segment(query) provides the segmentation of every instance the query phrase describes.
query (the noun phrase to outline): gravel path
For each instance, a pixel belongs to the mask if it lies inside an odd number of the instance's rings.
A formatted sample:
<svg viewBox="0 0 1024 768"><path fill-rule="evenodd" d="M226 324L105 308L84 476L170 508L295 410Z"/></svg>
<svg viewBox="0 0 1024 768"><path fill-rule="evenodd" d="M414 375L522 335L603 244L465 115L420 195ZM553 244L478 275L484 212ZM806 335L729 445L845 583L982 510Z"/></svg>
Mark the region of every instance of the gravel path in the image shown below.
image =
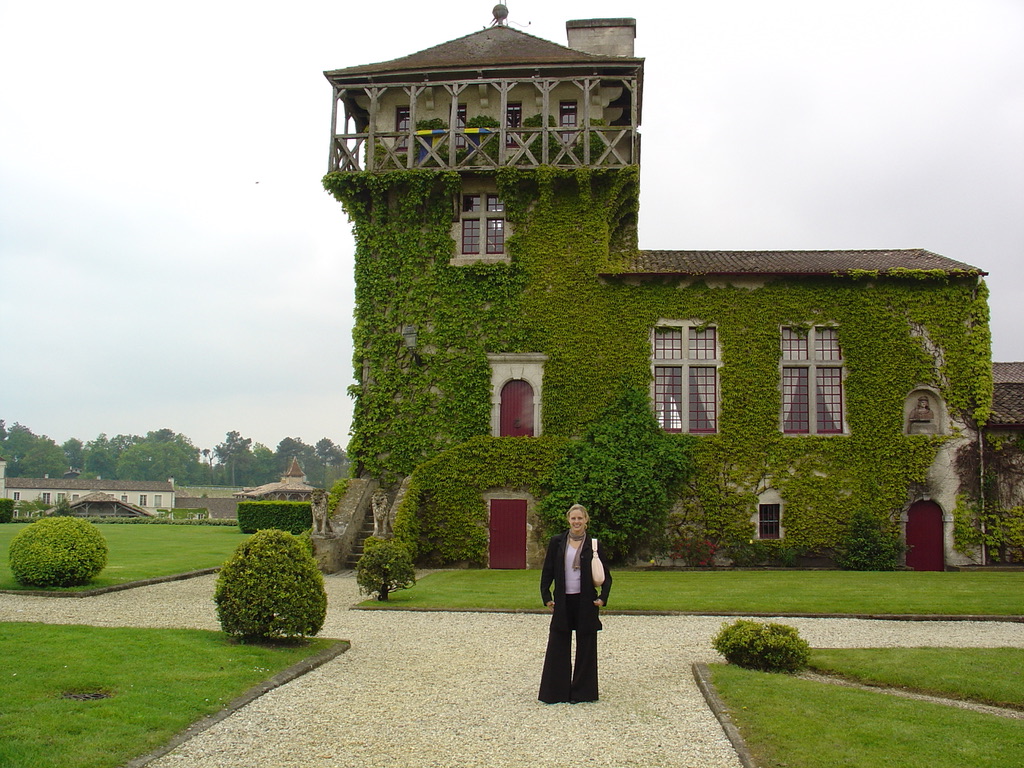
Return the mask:
<svg viewBox="0 0 1024 768"><path fill-rule="evenodd" d="M152 764L152 768L318 768L559 767L572 763L617 768L739 768L739 760L691 678L690 664L718 660L709 642L724 621L717 617L606 616L600 638L601 702L577 705L543 705L535 699L549 619L543 615L348 611L347 607L360 599L351 575L326 577L330 608L322 636L351 640L351 649L326 665L264 696ZM212 601L214 575L77 600L0 595L0 620L115 626L219 628ZM787 619L813 647L1024 646L1024 625L996 622L905 622L844 619Z"/></svg>

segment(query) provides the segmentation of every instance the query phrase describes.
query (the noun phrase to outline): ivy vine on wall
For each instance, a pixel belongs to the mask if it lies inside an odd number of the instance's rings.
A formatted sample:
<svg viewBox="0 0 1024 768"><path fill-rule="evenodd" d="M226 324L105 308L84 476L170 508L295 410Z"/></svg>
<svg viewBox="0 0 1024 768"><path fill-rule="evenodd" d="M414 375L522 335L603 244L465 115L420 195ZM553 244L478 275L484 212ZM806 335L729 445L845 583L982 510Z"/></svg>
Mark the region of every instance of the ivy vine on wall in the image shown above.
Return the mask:
<svg viewBox="0 0 1024 768"><path fill-rule="evenodd" d="M684 511L714 542L749 541L758 492L770 486L785 500L785 535L792 544L817 550L834 546L842 538L852 508L870 507L883 520L901 511L910 485L923 482L945 436L903 435L903 401L914 388L926 385L941 393L951 415L983 423L992 402L986 289L976 276L905 270L894 277L874 273L770 280L756 289L687 279L617 277L637 250L639 169L540 169L503 168L493 175L513 234L507 241L509 263L452 266L452 225L462 178L457 172L429 170L328 174L323 185L342 203L353 222L356 238L355 407L350 451L356 470L389 482L411 474L414 482L398 527L436 561L483 561L487 538L479 490L506 485L504 461L511 462L517 485L531 486L537 460L519 449L499 461L478 463L462 492L452 468L466 466L465 444L481 452L490 439L490 352L544 352L543 440L532 439L549 460L567 440L580 437L607 406L628 389L650 387L650 332L661 317L716 325L721 348L719 433L698 437L694 451L696 470L684 493ZM835 326L843 352L848 436L788 436L780 432L780 327ZM408 324L417 327L417 350L404 347L400 330ZM470 542L464 551L444 543L447 539Z"/></svg>

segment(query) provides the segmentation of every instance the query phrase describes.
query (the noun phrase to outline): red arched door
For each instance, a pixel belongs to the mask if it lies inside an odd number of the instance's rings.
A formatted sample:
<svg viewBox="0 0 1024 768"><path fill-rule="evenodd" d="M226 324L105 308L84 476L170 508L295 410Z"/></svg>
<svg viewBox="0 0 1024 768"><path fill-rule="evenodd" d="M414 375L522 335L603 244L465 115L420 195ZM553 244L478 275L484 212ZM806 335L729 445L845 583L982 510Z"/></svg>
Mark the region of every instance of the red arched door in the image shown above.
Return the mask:
<svg viewBox="0 0 1024 768"><path fill-rule="evenodd" d="M519 499L492 499L490 503L489 546L489 567L493 569L525 569L527 564L527 501Z"/></svg>
<svg viewBox="0 0 1024 768"><path fill-rule="evenodd" d="M913 503L908 512L906 530L906 541L908 548L906 559L906 565L916 571L940 571L945 570L943 534L943 514L940 506L936 502L923 500Z"/></svg>
<svg viewBox="0 0 1024 768"><path fill-rule="evenodd" d="M511 380L502 387L500 398L500 436L534 436L534 419L533 390L530 384L524 380Z"/></svg>

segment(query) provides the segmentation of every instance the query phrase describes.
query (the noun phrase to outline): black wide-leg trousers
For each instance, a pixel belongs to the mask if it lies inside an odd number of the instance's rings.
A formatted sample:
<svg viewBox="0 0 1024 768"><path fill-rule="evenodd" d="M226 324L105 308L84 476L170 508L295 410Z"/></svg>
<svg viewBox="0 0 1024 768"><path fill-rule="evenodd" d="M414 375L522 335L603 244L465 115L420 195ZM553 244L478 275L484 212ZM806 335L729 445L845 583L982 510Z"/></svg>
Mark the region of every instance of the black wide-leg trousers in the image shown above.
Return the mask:
<svg viewBox="0 0 1024 768"><path fill-rule="evenodd" d="M546 703L598 701L597 632L576 632L576 649L575 666L571 664L572 634L578 625L580 595L567 595L566 600L567 615L570 627L569 631L550 629L538 699Z"/></svg>

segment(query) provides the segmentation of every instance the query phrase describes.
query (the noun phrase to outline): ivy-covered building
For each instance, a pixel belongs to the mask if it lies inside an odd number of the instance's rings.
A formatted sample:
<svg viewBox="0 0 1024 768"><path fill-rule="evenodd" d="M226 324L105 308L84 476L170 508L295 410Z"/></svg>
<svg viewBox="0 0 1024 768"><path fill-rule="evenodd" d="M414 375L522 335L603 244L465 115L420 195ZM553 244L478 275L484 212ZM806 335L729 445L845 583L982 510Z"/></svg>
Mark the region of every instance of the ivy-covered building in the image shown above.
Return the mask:
<svg viewBox="0 0 1024 768"><path fill-rule="evenodd" d="M548 490L553 467L629 392L641 390L660 429L686 448L694 468L685 484L672 489L672 545L679 554L700 544L723 562L760 562L833 555L848 539L855 518L910 543L907 565L932 569L980 560L963 456L975 451L992 402L987 297L981 269L923 250L746 252L648 251L638 249L640 127L644 60L633 55L634 19L568 21L568 46L557 45L500 24L393 61L325 72L333 88L332 145L324 187L343 204L356 236L355 409L350 445L355 477L384 488L397 511L396 534L414 546L422 562L524 567L537 563L545 539L538 504Z"/></svg>

